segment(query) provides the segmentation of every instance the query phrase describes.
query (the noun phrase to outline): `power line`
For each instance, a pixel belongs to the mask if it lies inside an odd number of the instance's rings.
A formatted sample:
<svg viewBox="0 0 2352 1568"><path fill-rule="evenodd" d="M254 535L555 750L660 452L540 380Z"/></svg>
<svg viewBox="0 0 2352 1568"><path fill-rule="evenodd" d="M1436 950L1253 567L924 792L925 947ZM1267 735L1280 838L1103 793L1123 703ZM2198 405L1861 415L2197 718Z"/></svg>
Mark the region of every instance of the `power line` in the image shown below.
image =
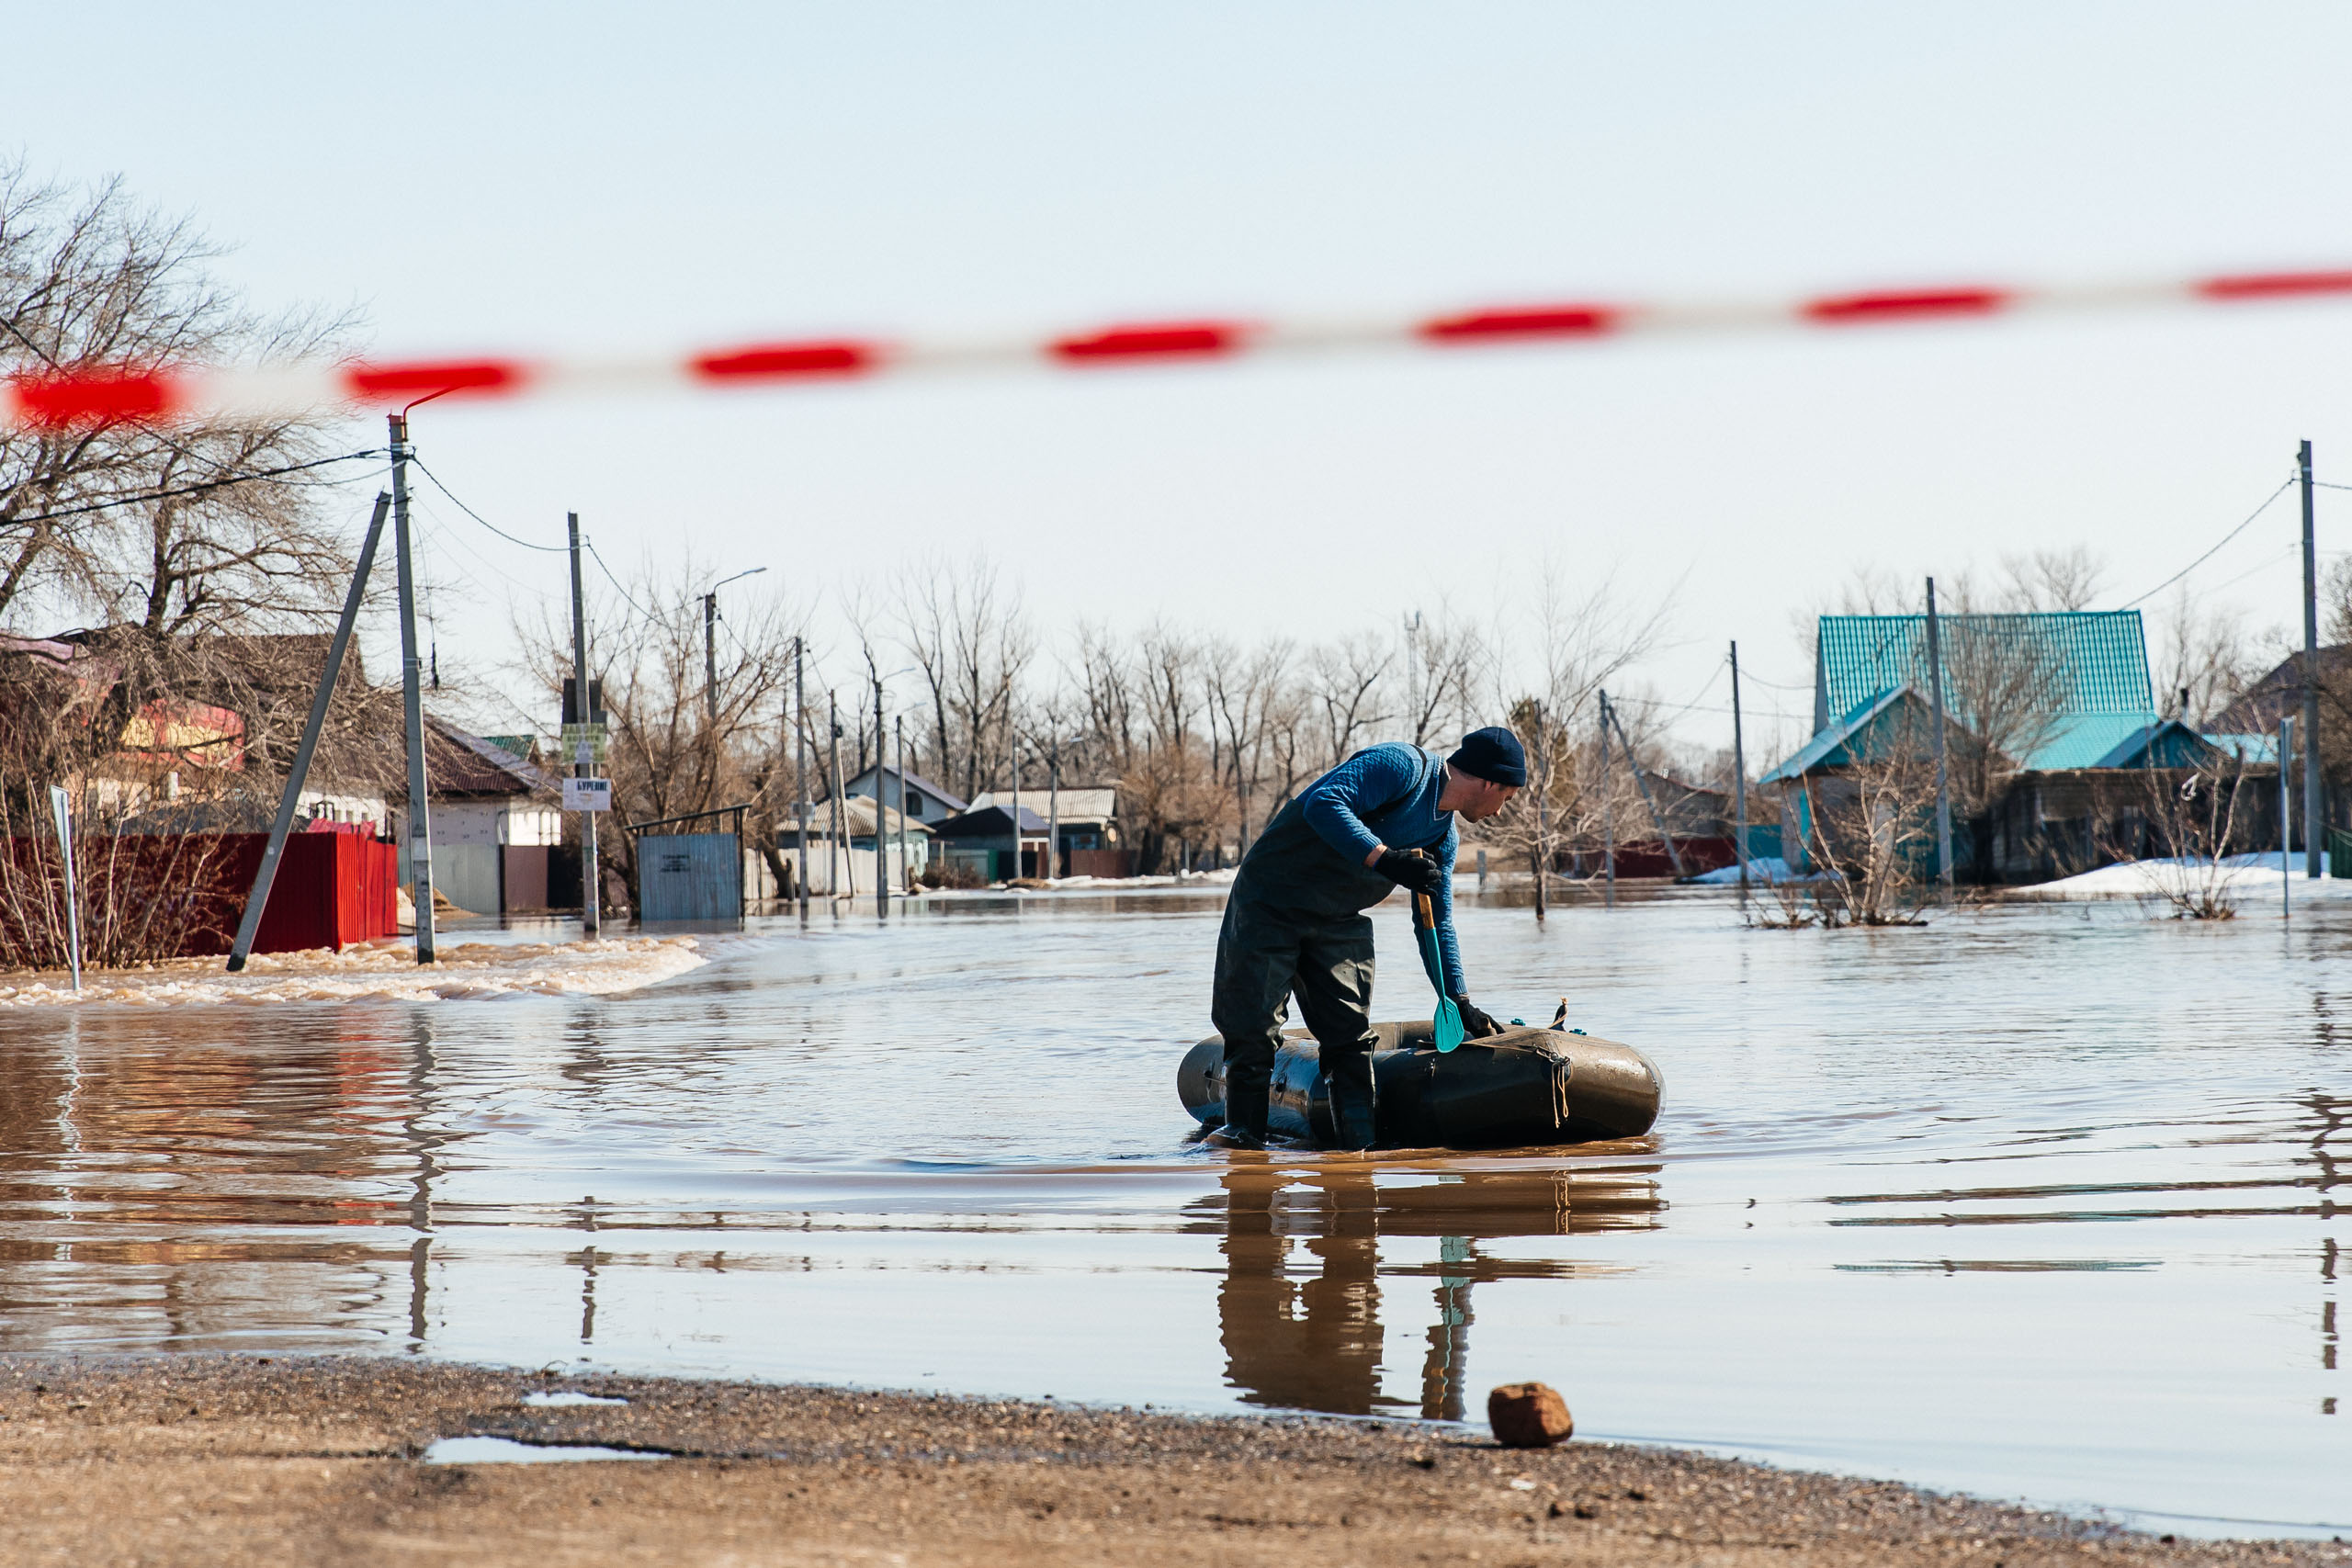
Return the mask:
<svg viewBox="0 0 2352 1568"><path fill-rule="evenodd" d="M513 587L540 598L554 597L554 591L543 584L525 581L466 541L460 532L443 527L444 521L434 508L420 496L414 500L413 513L421 520L430 520L435 526L430 535L420 530L420 537L440 548L453 547L462 551L490 572L501 578Z"/></svg>
<svg viewBox="0 0 2352 1568"><path fill-rule="evenodd" d="M2280 551L2237 576L2215 587L2211 592L2219 592L2275 566L2298 553L2300 547L2296 544L2290 544Z"/></svg>
<svg viewBox="0 0 2352 1568"><path fill-rule="evenodd" d="M2213 546L2181 570L2149 591L2120 606L2120 610L2129 610L2180 581L2222 548L2256 520L2283 494L2297 482L2295 476L2290 476L2251 513Z"/></svg>
<svg viewBox="0 0 2352 1568"><path fill-rule="evenodd" d="M567 554L567 547L539 545L513 536L491 524L453 494L423 462L412 455L409 462L422 472L443 495L475 522L496 536L521 547L546 553Z"/></svg>
<svg viewBox="0 0 2352 1568"><path fill-rule="evenodd" d="M603 558L592 541L583 538L582 545L626 604L641 617L650 623L657 623L659 618L638 604L628 592L616 573Z"/></svg>
<svg viewBox="0 0 2352 1568"><path fill-rule="evenodd" d="M0 517L0 526L13 526L73 517L118 507L205 492L243 483L257 482L337 463L385 457L383 449L372 449L350 454L315 459L275 468L143 493L133 494L31 515Z"/></svg>

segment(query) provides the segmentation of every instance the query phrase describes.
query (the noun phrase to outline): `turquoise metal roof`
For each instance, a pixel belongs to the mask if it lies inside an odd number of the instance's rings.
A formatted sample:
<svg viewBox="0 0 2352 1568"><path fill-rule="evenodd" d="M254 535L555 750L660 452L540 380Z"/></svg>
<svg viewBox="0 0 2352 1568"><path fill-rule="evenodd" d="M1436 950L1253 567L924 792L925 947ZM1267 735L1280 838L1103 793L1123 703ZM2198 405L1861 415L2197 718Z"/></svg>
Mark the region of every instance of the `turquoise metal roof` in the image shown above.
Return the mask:
<svg viewBox="0 0 2352 1568"><path fill-rule="evenodd" d="M1959 679L1972 661L2012 658L2022 665L2044 668L2060 685L2052 706L2064 715L2128 714L2145 720L2154 713L2141 615L2138 611L1941 615L1939 619L1946 703L1952 706L1967 683ZM1883 692L1907 684L1929 691L1925 615L1825 615L1818 621L1816 727Z"/></svg>
<svg viewBox="0 0 2352 1568"><path fill-rule="evenodd" d="M2208 732L2203 738L2225 753L2241 758L2247 763L2271 764L2277 762L2278 734Z"/></svg>
<svg viewBox="0 0 2352 1568"><path fill-rule="evenodd" d="M1971 673L1996 668L2049 683L2046 706L2053 720L2016 761L2031 772L2097 766L2156 721L2141 617L2137 611L1951 615L1939 616L1944 699L1950 721L1970 728ZM1924 695L1930 691L1925 615L1821 616L1817 627L1815 740L1775 771L1774 776L1793 776L1809 767L1837 764L1825 760L1836 743L1801 764L1833 729L1848 728L1865 707L1908 687Z"/></svg>
<svg viewBox="0 0 2352 1568"><path fill-rule="evenodd" d="M1822 730L1797 752L1762 777L1761 784L1792 781L1818 767L1833 767L1872 759L1877 737L1869 733L1883 715L1905 702L1918 707L1917 722L1926 723L1929 706L1925 699L1906 687L1877 694L1854 707L1835 724Z"/></svg>

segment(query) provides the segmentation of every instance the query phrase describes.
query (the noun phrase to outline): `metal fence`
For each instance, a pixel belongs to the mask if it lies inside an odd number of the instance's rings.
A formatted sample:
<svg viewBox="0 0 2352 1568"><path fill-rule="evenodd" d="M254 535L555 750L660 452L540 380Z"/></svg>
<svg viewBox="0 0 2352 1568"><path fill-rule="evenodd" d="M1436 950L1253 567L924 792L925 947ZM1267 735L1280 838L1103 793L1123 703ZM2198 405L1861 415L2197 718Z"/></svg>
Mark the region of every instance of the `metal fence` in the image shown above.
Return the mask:
<svg viewBox="0 0 2352 1568"><path fill-rule="evenodd" d="M743 917L742 822L747 807L740 806L629 825L636 837L640 922L741 923ZM650 829L719 819L732 818L732 828L657 834Z"/></svg>

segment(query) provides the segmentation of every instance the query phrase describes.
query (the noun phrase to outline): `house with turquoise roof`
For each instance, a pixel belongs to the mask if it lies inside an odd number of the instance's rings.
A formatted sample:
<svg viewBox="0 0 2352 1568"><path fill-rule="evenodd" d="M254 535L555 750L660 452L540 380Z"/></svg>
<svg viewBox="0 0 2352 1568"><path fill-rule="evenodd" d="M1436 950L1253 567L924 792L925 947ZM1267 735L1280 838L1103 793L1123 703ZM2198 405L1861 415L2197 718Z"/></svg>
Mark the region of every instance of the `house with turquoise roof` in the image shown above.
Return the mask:
<svg viewBox="0 0 2352 1568"><path fill-rule="evenodd" d="M1926 615L1823 615L1817 623L1813 737L1761 780L1782 795L1784 841L1804 844L1826 799L1856 769L1932 746L1935 679L1940 673L1948 753L1953 773L1978 787L1954 789L1955 863L1966 881L2028 881L2065 874L2130 853L2163 852L2149 843L2145 807L2149 778L2204 767L2223 755L2209 739L2160 711L2154 696L2141 614L2128 611L1940 615L1940 671L1930 667ZM1979 796L1972 815L1958 804L1972 793Z"/></svg>

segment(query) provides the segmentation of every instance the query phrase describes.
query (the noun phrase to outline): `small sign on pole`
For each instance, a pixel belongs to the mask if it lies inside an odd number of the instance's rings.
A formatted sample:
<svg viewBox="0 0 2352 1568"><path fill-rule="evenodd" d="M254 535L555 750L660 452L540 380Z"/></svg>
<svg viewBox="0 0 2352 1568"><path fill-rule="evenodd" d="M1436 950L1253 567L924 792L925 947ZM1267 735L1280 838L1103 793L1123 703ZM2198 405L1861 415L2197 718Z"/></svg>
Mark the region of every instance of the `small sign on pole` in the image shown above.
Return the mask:
<svg viewBox="0 0 2352 1568"><path fill-rule="evenodd" d="M559 754L582 765L600 764L607 753L609 731L604 724L581 724L566 723L561 729Z"/></svg>
<svg viewBox="0 0 2352 1568"><path fill-rule="evenodd" d="M63 859L65 888L65 907L68 932L67 951L74 991L82 989L76 877L71 830L71 809L68 793L62 787L51 784L50 791L53 817Z"/></svg>
<svg viewBox="0 0 2352 1568"><path fill-rule="evenodd" d="M607 778L569 777L561 780L562 793L562 808L568 811L609 812L612 808L611 781Z"/></svg>

